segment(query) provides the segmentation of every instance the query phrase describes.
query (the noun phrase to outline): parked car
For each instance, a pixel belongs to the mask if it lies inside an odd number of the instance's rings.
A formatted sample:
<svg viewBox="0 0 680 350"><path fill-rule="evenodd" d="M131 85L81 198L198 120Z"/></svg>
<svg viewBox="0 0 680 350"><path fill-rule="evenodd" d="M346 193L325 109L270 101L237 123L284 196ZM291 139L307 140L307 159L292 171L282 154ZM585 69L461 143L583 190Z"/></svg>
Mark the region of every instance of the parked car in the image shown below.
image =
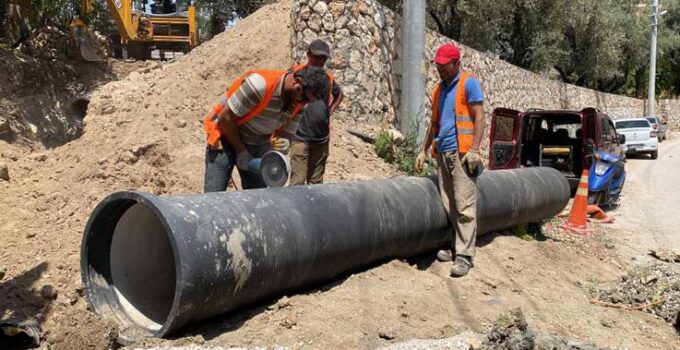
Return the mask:
<svg viewBox="0 0 680 350"><path fill-rule="evenodd" d="M615 204L625 181L624 152L622 145L625 141L625 136L617 134L613 121L608 115L595 108L587 108L580 111L568 110L542 110L532 109L522 112L505 108L498 108L493 111L490 134L489 170L538 166L547 166L555 168L564 174L574 193L584 169L590 169L589 182L589 201L594 204Z"/></svg>
<svg viewBox="0 0 680 350"><path fill-rule="evenodd" d="M652 159L658 159L658 144L659 140L657 131L652 126L648 119L644 118L632 118L630 119L620 119L615 122L616 129L618 133L625 135L626 141L624 145L626 154L645 153L650 155Z"/></svg>
<svg viewBox="0 0 680 350"><path fill-rule="evenodd" d="M644 118L650 122L650 123L653 129L657 132L657 136L659 141L660 142L666 139L667 137L666 138L667 125L661 122L659 118L655 116L649 116Z"/></svg>

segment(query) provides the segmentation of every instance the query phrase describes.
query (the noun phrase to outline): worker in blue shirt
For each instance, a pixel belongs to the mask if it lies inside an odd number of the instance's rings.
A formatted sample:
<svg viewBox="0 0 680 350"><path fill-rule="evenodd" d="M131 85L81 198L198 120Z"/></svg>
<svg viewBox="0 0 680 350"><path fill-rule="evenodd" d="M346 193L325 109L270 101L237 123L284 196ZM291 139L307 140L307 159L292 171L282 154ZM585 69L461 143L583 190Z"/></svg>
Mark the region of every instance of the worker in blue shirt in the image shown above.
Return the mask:
<svg viewBox="0 0 680 350"><path fill-rule="evenodd" d="M422 171L429 147L434 144L432 154L436 157L441 198L453 229L452 233L453 249L439 251L437 257L441 260L454 262L450 273L452 277L461 277L466 275L473 266L477 230L476 209L477 191L476 178L482 170L482 163L479 151L484 132L485 125L483 105L484 98L481 86L477 79L460 68L460 49L452 44L445 44L438 48L434 58L441 81L434 89L431 122L420 152L416 160L416 169Z"/></svg>

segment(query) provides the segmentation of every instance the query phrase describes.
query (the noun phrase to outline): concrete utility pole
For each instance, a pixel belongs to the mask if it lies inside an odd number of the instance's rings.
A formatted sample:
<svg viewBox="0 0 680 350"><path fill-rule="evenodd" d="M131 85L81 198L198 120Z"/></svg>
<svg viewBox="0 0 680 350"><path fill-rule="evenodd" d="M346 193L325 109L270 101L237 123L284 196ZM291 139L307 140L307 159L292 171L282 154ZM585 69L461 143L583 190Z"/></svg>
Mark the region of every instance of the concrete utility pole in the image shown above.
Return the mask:
<svg viewBox="0 0 680 350"><path fill-rule="evenodd" d="M651 38L650 57L649 80L648 94L647 115L651 116L656 115L655 104L655 85L656 63L657 32L659 16L667 12L658 13L659 5L658 0L653 0L652 11Z"/></svg>
<svg viewBox="0 0 680 350"><path fill-rule="evenodd" d="M426 4L425 0L404 0L402 6L403 10L402 25L402 71L399 119L399 128L405 135L416 131L419 142L422 138L421 134L424 132L425 118L421 113L425 96L425 77L422 70L423 60L425 49L425 18Z"/></svg>

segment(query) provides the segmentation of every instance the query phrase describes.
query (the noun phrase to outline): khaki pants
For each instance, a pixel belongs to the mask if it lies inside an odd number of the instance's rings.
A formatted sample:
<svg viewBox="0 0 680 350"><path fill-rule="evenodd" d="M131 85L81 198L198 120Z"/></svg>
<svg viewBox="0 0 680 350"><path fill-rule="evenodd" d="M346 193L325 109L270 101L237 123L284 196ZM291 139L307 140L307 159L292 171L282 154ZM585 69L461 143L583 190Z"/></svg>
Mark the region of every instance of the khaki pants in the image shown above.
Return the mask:
<svg viewBox="0 0 680 350"><path fill-rule="evenodd" d="M329 143L318 144L293 141L290 148L291 170L291 176L289 185L320 184L323 182L323 178L325 171L325 166L329 153Z"/></svg>
<svg viewBox="0 0 680 350"><path fill-rule="evenodd" d="M472 258L475 254L475 247L477 231L476 210L477 190L476 177L470 177L464 170L461 161L462 155L457 152L446 152L442 154L437 152L436 158L438 170L439 187L441 196L449 221L453 228L453 241L454 245L452 251L454 255L462 255Z"/></svg>

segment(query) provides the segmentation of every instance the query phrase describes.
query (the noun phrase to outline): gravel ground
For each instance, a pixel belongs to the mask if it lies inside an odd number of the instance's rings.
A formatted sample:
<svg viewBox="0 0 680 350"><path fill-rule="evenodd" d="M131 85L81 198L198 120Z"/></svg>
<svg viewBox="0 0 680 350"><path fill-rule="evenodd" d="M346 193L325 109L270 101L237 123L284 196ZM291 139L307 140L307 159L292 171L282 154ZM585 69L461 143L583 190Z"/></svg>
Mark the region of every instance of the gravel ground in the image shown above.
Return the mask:
<svg viewBox="0 0 680 350"><path fill-rule="evenodd" d="M578 350L606 350L595 345L531 330L527 323L524 315L520 308L507 311L498 317L487 334L476 333L470 331L461 333L453 337L442 339L413 339L403 342L391 344L377 349L378 350L429 350L433 349L442 350ZM168 347L138 348L134 350L260 350L271 349L266 347L244 348L234 348L212 347L190 345L179 347ZM283 347L275 347L271 350L285 350L290 349Z"/></svg>
<svg viewBox="0 0 680 350"><path fill-rule="evenodd" d="M450 338L434 340L426 339L414 339L380 348L376 350L429 350L433 349L444 350L461 350L478 349L485 337L481 334L470 332L465 332Z"/></svg>
<svg viewBox="0 0 680 350"><path fill-rule="evenodd" d="M597 299L609 303L611 307L630 308L648 312L657 316L674 325L680 329L679 318L680 312L680 265L674 264L659 263L637 267L621 278L617 284L609 288L597 290Z"/></svg>

